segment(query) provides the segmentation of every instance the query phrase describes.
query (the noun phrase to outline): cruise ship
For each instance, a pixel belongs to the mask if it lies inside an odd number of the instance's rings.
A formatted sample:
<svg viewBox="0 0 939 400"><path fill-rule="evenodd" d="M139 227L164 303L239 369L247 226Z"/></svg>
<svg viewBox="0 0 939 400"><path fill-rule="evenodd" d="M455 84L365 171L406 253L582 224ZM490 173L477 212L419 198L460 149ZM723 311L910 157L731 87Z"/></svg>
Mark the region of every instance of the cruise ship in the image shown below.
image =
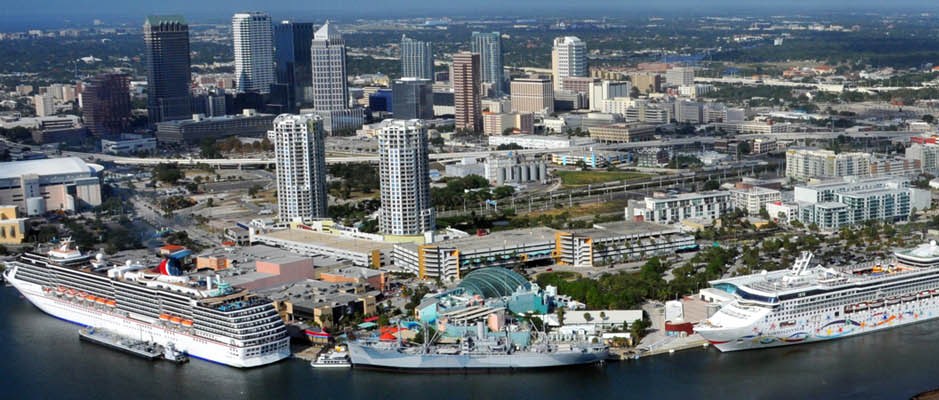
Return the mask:
<svg viewBox="0 0 939 400"><path fill-rule="evenodd" d="M896 251L891 259L885 262L877 261L846 267L826 267L812 263L812 254L804 251L789 269L711 281L712 286L733 294L734 299L723 305L719 311L695 327L696 331L721 351L731 351L766 348L835 339L872 332L934 319L939 312L939 247L935 241L908 250Z"/></svg>
<svg viewBox="0 0 939 400"><path fill-rule="evenodd" d="M253 296L218 279L183 274L172 260L164 259L156 270L137 264L109 265L100 257L83 254L67 241L47 252L26 252L15 261L7 262L4 276L24 297L41 310L55 317L81 325L104 329L119 335L173 347L194 357L230 366L243 368L261 366L281 360L290 355L289 340L284 323L270 300Z"/></svg>

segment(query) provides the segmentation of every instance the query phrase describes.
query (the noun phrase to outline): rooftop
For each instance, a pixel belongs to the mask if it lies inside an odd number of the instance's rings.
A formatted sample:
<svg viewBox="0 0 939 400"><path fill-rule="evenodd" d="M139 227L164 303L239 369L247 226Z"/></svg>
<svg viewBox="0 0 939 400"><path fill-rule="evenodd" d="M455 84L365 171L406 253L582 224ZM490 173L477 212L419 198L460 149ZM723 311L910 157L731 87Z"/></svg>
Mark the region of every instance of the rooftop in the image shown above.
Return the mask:
<svg viewBox="0 0 939 400"><path fill-rule="evenodd" d="M599 237L624 236L631 236L636 235L645 236L670 233L681 233L680 229L670 226L648 222L638 221L623 221L596 225L592 228L582 229L576 229L572 232L582 236Z"/></svg>
<svg viewBox="0 0 939 400"><path fill-rule="evenodd" d="M351 252L368 252L375 249L384 250L389 250L393 249L394 245L389 243L358 239L297 229L288 229L269 232L263 235L264 236L276 239L292 241L303 243L314 243L325 247L329 247Z"/></svg>
<svg viewBox="0 0 939 400"><path fill-rule="evenodd" d="M63 158L57 158L7 162L0 164L0 179L20 178L22 175L31 174L36 174L41 176L75 174L83 174L87 176L92 176L100 170L99 167L93 164L88 164L80 158L74 157L67 157Z"/></svg>
<svg viewBox="0 0 939 400"><path fill-rule="evenodd" d="M471 252L475 250L484 250L496 248L500 248L514 247L535 242L554 242L556 233L561 231L545 227L528 228L494 232L485 236L473 236L462 238L435 242L433 245L458 248L463 252ZM412 244L403 244L407 245L417 246Z"/></svg>

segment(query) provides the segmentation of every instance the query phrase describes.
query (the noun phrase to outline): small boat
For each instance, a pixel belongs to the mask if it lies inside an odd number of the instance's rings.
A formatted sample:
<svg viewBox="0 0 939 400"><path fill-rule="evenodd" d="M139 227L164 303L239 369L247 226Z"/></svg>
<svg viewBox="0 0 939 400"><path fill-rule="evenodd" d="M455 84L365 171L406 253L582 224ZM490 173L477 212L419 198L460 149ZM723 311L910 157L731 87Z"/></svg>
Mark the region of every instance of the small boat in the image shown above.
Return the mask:
<svg viewBox="0 0 939 400"><path fill-rule="evenodd" d="M107 300L106 304L107 304L108 307L116 307L117 303L116 300L110 299L112 300Z"/></svg>
<svg viewBox="0 0 939 400"><path fill-rule="evenodd" d="M352 366L347 349L338 346L334 349L326 352L319 355L315 361L311 362L311 366L315 368L348 368Z"/></svg>
<svg viewBox="0 0 939 400"><path fill-rule="evenodd" d="M192 327L193 326L193 322L194 321L185 319L181 321L181 325L188 327Z"/></svg>
<svg viewBox="0 0 939 400"><path fill-rule="evenodd" d="M161 314L159 317L160 320L165 321L169 321L171 317L167 314Z"/></svg>
<svg viewBox="0 0 939 400"><path fill-rule="evenodd" d="M173 316L170 318L170 322L174 324L180 324L182 320L180 317Z"/></svg>
<svg viewBox="0 0 939 400"><path fill-rule="evenodd" d="M106 305L107 303L107 299L99 297L95 299L95 302L99 304Z"/></svg>

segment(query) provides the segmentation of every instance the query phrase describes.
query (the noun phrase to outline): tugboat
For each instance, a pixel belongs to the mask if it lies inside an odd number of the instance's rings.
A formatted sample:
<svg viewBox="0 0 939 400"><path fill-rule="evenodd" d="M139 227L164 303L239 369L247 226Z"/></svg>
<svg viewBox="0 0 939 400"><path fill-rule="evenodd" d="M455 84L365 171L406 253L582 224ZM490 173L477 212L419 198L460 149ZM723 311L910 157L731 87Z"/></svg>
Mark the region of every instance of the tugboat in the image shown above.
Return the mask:
<svg viewBox="0 0 939 400"><path fill-rule="evenodd" d="M175 348L174 343L168 343L164 349L163 358L168 361L179 364L185 363L189 361L189 356L185 351L181 351Z"/></svg>
<svg viewBox="0 0 939 400"><path fill-rule="evenodd" d="M347 349L342 346L336 346L335 348L319 355L315 361L311 362L311 366L315 368L348 368L352 366Z"/></svg>

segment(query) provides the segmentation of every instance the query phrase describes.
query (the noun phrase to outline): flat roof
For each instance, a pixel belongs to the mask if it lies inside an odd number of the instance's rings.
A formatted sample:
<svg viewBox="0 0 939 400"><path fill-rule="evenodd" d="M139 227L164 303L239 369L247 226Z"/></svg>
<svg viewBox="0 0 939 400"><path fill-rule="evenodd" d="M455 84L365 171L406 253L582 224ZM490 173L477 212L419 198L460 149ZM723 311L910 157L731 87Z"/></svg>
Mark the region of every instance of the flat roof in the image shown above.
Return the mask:
<svg viewBox="0 0 939 400"><path fill-rule="evenodd" d="M75 174L83 174L92 175L96 172L96 168L94 168L83 160L77 157L66 157L62 158L55 158L8 162L0 163L0 179L19 178L23 175L30 174L36 174L41 176Z"/></svg>
<svg viewBox="0 0 939 400"><path fill-rule="evenodd" d="M375 249L384 250L392 250L395 244L346 237L309 231L298 229L287 229L283 230L273 231L259 236L302 243L311 243L327 247L330 247L346 251L364 253Z"/></svg>
<svg viewBox="0 0 939 400"><path fill-rule="evenodd" d="M516 247L521 244L527 244L534 242L555 241L555 235L561 231L545 227L528 228L493 232L484 236L474 236L437 242L431 245L450 246L464 250L472 250L483 249Z"/></svg>
<svg viewBox="0 0 939 400"><path fill-rule="evenodd" d="M629 235L647 235L671 233L681 233L681 230L676 227L643 221L622 221L595 225L591 228L573 230L573 233L584 236L599 237L603 237Z"/></svg>

